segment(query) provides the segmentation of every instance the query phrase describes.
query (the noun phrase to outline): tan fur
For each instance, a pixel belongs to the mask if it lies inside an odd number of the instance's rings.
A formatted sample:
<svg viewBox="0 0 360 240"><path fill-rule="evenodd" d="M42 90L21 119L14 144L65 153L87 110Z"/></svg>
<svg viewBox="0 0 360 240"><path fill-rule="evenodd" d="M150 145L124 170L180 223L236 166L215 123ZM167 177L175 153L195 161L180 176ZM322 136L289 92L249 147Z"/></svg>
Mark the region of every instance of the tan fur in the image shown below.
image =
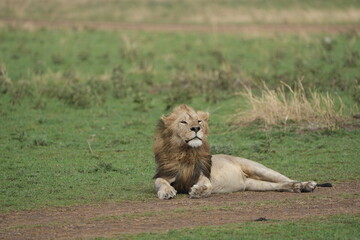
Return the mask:
<svg viewBox="0 0 360 240"><path fill-rule="evenodd" d="M197 112L189 106L181 105L174 109L170 115L166 116L162 116L157 128L154 140L154 150L157 166L157 170L154 177L155 181L155 188L160 199L169 199L175 197L176 193L189 193L191 198L207 197L212 193L218 193L251 190L256 191L287 191L291 192L312 191L316 188L316 183L312 181L308 182L300 182L292 180L285 176L256 162L242 158L226 155L215 155L211 156L207 136L209 131L208 126L208 120L209 114L201 111Z"/></svg>

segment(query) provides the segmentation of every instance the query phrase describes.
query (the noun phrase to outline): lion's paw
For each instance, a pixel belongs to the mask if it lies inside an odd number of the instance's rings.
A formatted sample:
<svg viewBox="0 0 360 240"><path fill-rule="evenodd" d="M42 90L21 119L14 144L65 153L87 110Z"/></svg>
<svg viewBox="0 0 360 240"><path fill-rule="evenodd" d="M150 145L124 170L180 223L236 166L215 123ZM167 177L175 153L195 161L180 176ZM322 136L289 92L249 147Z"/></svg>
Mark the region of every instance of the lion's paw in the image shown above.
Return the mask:
<svg viewBox="0 0 360 240"><path fill-rule="evenodd" d="M168 186L161 188L157 193L157 194L160 200L161 199L171 199L175 197L177 192L172 186Z"/></svg>
<svg viewBox="0 0 360 240"><path fill-rule="evenodd" d="M313 192L317 185L317 183L313 181L308 181L310 182L294 182L292 185L292 192L298 193L305 192Z"/></svg>
<svg viewBox="0 0 360 240"><path fill-rule="evenodd" d="M211 194L212 188L211 186L201 185L197 185L196 183L191 189L189 193L189 197L192 198L200 198L207 197Z"/></svg>
<svg viewBox="0 0 360 240"><path fill-rule="evenodd" d="M302 187L301 192L313 192L317 185L317 183L313 181L308 181L310 182L302 182Z"/></svg>

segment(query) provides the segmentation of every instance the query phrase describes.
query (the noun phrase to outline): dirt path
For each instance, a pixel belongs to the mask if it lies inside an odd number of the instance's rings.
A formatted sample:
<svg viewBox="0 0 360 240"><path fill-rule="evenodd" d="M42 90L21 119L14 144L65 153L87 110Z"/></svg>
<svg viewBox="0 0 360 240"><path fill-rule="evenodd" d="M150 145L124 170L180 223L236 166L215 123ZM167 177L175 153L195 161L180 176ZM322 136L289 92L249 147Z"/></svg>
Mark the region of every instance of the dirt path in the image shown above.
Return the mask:
<svg viewBox="0 0 360 240"><path fill-rule="evenodd" d="M78 21L56 20L53 21L39 20L3 19L0 19L0 26L9 26L20 27L28 29L49 28L63 28L86 29L111 30L127 30L146 31L169 32L192 32L215 33L234 33L256 35L264 35L286 33L296 34L311 33L325 33L332 34L339 33L360 32L360 24L240 24L236 25L224 24L213 25L179 24L164 24L142 23L129 23L107 22Z"/></svg>
<svg viewBox="0 0 360 240"><path fill-rule="evenodd" d="M214 225L252 221L261 217L269 219L297 219L314 216L324 216L347 213L360 214L360 181L355 182L336 184L331 188L318 188L315 192L302 194L271 192L249 192L215 195L205 199L189 199L184 195L169 201L160 200L156 199L144 202L136 202L108 203L96 205L77 206L26 211L0 215L0 239L64 239L104 237L109 237L127 233L128 234L162 231L190 227Z"/></svg>

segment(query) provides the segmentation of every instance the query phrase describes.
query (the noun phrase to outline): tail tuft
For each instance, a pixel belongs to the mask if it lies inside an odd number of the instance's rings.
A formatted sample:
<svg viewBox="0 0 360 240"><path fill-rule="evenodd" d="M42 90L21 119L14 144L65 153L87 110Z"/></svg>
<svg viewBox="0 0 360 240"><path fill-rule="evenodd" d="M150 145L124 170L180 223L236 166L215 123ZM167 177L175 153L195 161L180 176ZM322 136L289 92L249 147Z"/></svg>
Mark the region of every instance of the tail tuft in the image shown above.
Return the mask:
<svg viewBox="0 0 360 240"><path fill-rule="evenodd" d="M332 184L330 183L324 183L320 184L317 184L317 187L332 187Z"/></svg>

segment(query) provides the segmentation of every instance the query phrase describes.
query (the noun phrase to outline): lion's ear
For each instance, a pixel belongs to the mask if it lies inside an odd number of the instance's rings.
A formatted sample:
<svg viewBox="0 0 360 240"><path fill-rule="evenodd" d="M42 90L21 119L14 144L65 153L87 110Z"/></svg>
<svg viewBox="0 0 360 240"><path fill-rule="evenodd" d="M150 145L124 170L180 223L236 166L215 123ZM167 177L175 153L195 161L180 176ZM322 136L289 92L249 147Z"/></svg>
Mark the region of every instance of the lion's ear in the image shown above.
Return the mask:
<svg viewBox="0 0 360 240"><path fill-rule="evenodd" d="M165 122L167 121L168 117L169 116L163 115L162 114L161 119L164 123Z"/></svg>
<svg viewBox="0 0 360 240"><path fill-rule="evenodd" d="M197 113L201 120L206 121L208 121L209 117L209 113L208 112L198 111Z"/></svg>
<svg viewBox="0 0 360 240"><path fill-rule="evenodd" d="M169 124L173 121L174 121L172 114L168 115L162 115L161 117L161 121L165 124Z"/></svg>

